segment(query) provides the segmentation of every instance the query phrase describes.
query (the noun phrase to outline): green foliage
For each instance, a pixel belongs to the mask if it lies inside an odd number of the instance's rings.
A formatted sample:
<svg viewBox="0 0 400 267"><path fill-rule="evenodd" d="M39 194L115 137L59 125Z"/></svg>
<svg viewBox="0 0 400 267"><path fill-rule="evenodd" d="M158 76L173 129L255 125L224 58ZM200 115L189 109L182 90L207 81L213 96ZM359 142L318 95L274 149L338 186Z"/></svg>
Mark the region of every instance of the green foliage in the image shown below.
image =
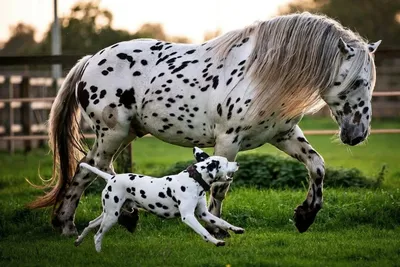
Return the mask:
<svg viewBox="0 0 400 267"><path fill-rule="evenodd" d="M308 174L304 165L297 161L288 158L278 157L267 154L244 154L238 156L237 160L241 166L235 176L231 187L244 186L254 186L258 188L300 188L308 186ZM367 177L359 170L354 168L349 169L337 168L327 168L324 185L328 187L345 187L374 188L379 187L383 181L385 168L383 168L377 178ZM194 162L192 161L179 162L162 172L159 176L162 176L174 173L178 173Z"/></svg>

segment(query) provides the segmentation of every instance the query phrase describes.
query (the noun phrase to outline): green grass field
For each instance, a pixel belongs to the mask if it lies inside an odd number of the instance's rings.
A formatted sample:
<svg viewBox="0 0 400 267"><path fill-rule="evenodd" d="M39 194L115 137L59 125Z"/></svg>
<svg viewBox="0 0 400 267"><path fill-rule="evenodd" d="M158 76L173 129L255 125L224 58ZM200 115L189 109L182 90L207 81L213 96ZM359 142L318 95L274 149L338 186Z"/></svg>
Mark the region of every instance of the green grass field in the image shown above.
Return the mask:
<svg viewBox="0 0 400 267"><path fill-rule="evenodd" d="M23 205L40 193L26 183L25 178L38 182L38 165L42 175L48 178L51 172L51 156L44 150L35 150L25 155L21 152L11 156L4 152L0 152L0 266L116 266L120 265L143 266L334 266L397 266L400 262L400 135L395 134L371 135L366 144L351 149L331 140L333 136L308 136L309 141L324 156L327 166L346 167L355 167L370 175L376 174L384 163L388 167L383 187L379 189L341 189L327 188L324 192L325 206L308 232L301 234L297 232L291 220L294 208L304 200L306 190L262 190L238 188L230 192L224 204L223 217L230 222L246 229L246 234L229 237L225 247L216 247L204 241L178 219L164 220L142 211L138 228L134 234L130 234L117 225L104 237L102 254L96 253L93 242L93 233L88 235L80 247L74 247L72 238L61 237L50 225L50 210L26 210ZM178 161L192 159L191 149L169 145L153 138L143 138L134 142L134 169L147 174L154 174ZM83 197L76 216L77 230L82 231L89 221L99 215L101 207L99 196L90 194ZM307 120L302 121L302 129L334 129L335 125L326 120ZM400 121L375 121L373 128L400 128ZM245 153L261 153L282 154L271 146L267 145Z"/></svg>

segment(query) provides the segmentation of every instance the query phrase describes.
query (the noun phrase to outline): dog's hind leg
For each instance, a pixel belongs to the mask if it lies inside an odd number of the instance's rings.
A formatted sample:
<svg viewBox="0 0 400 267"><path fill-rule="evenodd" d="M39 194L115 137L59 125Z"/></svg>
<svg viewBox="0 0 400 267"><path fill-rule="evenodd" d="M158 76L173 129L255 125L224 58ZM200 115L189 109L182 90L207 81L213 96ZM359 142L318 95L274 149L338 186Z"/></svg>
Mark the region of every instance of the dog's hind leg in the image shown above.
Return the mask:
<svg viewBox="0 0 400 267"><path fill-rule="evenodd" d="M60 205L53 219L53 225L62 227L62 235L76 235L77 233L74 223L74 219L75 211L79 203L80 197L88 185L93 181L96 176L88 170L78 167L71 183L68 188L63 200ZM84 159L85 162L102 170L111 174L115 174L112 164L113 156L126 141L129 135L129 124L124 127L120 123L118 129L108 129L106 134L99 131L97 131L97 137L92 149Z"/></svg>
<svg viewBox="0 0 400 267"><path fill-rule="evenodd" d="M105 211L104 209L103 219L101 223L100 227L98 231L94 237L95 247L97 252L101 252L101 246L102 240L106 232L110 230L110 229L118 220L120 213L121 206L122 206L125 200L126 199L119 199L118 196L110 194L109 199L104 206Z"/></svg>
<svg viewBox="0 0 400 267"><path fill-rule="evenodd" d="M103 214L104 214L103 212L100 216L93 220L89 222L89 224L78 237L74 242L75 246L79 246L83 240L86 235L93 229L100 225L103 218Z"/></svg>

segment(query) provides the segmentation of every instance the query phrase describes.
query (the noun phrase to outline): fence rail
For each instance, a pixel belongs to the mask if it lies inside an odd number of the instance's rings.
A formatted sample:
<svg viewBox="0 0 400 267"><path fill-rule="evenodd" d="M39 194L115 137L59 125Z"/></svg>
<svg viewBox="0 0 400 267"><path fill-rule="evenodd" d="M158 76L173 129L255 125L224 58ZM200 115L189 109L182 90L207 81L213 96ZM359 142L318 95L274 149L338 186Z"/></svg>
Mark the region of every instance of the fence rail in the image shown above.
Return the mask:
<svg viewBox="0 0 400 267"><path fill-rule="evenodd" d="M33 124L30 118L30 112L37 110L49 110L55 97L30 97L28 92L30 87L40 85L47 87L54 85L54 81L50 78L34 78L23 76L12 76L7 79L0 76L0 83L9 83L9 98L0 99L0 110L9 109L9 126L0 125L0 141L7 141L13 151L13 141L24 141L24 146L26 150L30 150L30 141L37 140L41 141L49 139L45 133L46 128L44 123ZM72 65L85 55L60 55L58 56L36 56L0 57L0 66L31 65L42 65L61 64ZM400 58L400 49L388 49L384 50L379 50L376 54L376 58L389 58L396 57ZM400 97L400 87L397 91L393 90L375 92L371 95L374 97ZM313 135L329 135L336 134L338 130L307 130L304 134ZM370 133L375 134L389 133L396 134L400 134L400 129L373 129ZM14 109L20 109L21 113L21 123L14 124ZM20 85L20 92L18 97L14 98L13 90L12 86L16 84ZM95 134L85 134L85 138L94 138Z"/></svg>

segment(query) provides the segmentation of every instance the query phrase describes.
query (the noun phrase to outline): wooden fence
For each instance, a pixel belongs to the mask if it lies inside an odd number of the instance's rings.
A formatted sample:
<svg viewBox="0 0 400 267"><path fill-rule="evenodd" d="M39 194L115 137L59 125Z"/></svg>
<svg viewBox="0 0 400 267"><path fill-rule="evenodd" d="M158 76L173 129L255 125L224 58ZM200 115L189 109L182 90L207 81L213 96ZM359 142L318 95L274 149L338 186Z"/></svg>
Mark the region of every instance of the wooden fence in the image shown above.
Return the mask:
<svg viewBox="0 0 400 267"><path fill-rule="evenodd" d="M44 141L48 139L46 128L44 122L47 117L41 122L34 123L31 115L40 112L48 114L55 97L30 97L29 93L31 86L36 85L41 83L50 88L58 88L62 81L54 81L49 78L43 79L38 82L38 79L27 76L18 77L14 76L0 78L0 83L3 83L3 89L8 89L8 98L0 99L0 115L2 110L7 110L8 118L0 118L8 121L8 125L0 123L0 141L7 142L7 148L11 153L15 150L14 141L23 141L23 146L25 151L29 151L32 147L32 141L39 141L40 144L44 144ZM65 64L72 66L82 55L64 55L61 56L0 57L0 66L29 65L38 65ZM377 53L377 58L394 57L400 57L400 50L383 50ZM400 97L400 90L397 91L374 92L372 97ZM309 134L318 135L325 134L333 134L337 131L331 130L311 130L304 133ZM371 133L400 133L400 129L373 129ZM15 110L19 110L20 116L20 123L15 123ZM14 98L14 87L16 84L19 88L18 96ZM94 134L86 134L86 138L94 138Z"/></svg>

